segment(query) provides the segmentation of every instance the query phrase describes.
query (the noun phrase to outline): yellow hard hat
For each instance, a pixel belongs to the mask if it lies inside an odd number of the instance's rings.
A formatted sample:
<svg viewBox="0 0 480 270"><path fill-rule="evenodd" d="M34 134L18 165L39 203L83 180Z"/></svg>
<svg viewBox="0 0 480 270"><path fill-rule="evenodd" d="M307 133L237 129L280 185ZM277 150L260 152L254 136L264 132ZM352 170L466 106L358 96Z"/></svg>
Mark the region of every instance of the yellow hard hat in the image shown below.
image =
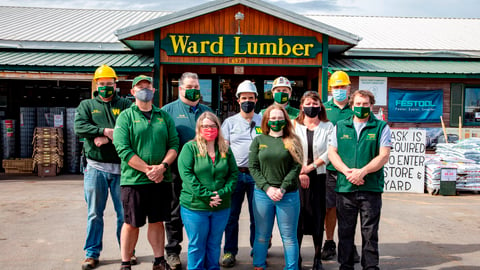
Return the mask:
<svg viewBox="0 0 480 270"><path fill-rule="evenodd" d="M350 85L351 83L349 77L347 73L343 71L335 71L331 76L329 80L329 87L339 86L343 86Z"/></svg>
<svg viewBox="0 0 480 270"><path fill-rule="evenodd" d="M113 78L116 80L117 80L117 76L113 68L110 67L104 64L97 68L94 75L94 80L96 80L100 78Z"/></svg>

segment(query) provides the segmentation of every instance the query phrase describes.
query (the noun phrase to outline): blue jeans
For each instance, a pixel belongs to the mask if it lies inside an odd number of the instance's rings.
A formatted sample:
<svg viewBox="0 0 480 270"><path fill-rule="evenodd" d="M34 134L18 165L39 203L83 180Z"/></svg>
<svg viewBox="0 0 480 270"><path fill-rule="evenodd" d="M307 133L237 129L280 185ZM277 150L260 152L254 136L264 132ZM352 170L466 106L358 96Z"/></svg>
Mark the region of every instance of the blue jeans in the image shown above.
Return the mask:
<svg viewBox="0 0 480 270"><path fill-rule="evenodd" d="M117 231L116 229L117 240L120 241L120 234L124 219L123 216L123 209L120 197L120 175L104 172L87 165L84 175L84 193L88 211L87 229L86 238L84 249L86 252L86 258L98 258L102 249L102 243L104 227L103 217L108 197L109 189L117 216Z"/></svg>
<svg viewBox="0 0 480 270"><path fill-rule="evenodd" d="M216 270L220 269L219 263L222 237L230 212L230 208L216 211L207 211L191 210L181 206L180 211L189 243L188 246L187 270L201 270L205 269L212 270Z"/></svg>
<svg viewBox="0 0 480 270"><path fill-rule="evenodd" d="M253 263L254 267L259 267L266 268L266 260L269 242L272 234L275 216L277 217L277 223L283 243L285 258L285 269L298 269L299 247L297 237L297 230L300 208L300 200L298 191L285 193L281 201L276 202L272 201L264 191L256 187L254 191L254 201L253 201L256 230L255 234Z"/></svg>
<svg viewBox="0 0 480 270"><path fill-rule="evenodd" d="M231 210L227 225L225 229L225 240L224 253L231 253L236 256L238 252L238 240L239 226L238 222L242 207L243 202L246 194L248 203L250 220L250 246L253 247L254 240L255 234L255 226L252 201L253 201L253 193L255 185L255 181L251 175L247 173L242 173L240 172L238 176L237 186L232 194L231 199Z"/></svg>
<svg viewBox="0 0 480 270"><path fill-rule="evenodd" d="M358 215L360 215L362 242L362 252L361 265L364 270L374 270L379 269L378 233L382 204L382 193L376 192L357 191L349 193L337 193L337 204L338 234L339 241L338 248L338 260L341 270L354 270L354 243L355 233Z"/></svg>

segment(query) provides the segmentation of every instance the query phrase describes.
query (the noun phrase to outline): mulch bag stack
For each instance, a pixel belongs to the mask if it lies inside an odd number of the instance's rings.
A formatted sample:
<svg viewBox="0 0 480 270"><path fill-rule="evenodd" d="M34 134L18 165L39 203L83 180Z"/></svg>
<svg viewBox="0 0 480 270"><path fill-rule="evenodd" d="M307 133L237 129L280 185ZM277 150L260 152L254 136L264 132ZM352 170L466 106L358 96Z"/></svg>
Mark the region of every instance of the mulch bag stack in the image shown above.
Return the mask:
<svg viewBox="0 0 480 270"><path fill-rule="evenodd" d="M480 191L480 138L471 138L467 139L461 140L454 144L452 143L447 144L443 143L436 145L436 155L426 155L425 170L425 182L427 189L438 190L440 185L441 173L441 168L454 168L457 172L456 189L460 191Z"/></svg>
<svg viewBox="0 0 480 270"><path fill-rule="evenodd" d="M34 163L34 168L35 166L39 176L43 177L46 176L56 176L60 171L63 166L63 155L64 157L63 146L64 141L63 136L63 132L62 128L46 127L36 127L34 133L33 143L34 151L33 157Z"/></svg>

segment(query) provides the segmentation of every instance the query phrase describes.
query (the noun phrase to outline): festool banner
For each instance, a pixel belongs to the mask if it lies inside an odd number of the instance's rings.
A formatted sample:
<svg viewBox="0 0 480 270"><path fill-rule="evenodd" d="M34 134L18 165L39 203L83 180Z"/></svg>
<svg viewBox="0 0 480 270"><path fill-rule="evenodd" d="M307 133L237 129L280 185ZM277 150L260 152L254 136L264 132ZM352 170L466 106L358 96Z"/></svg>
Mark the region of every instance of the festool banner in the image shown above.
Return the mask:
<svg viewBox="0 0 480 270"><path fill-rule="evenodd" d="M411 90L389 89L388 99L389 97L388 108L388 122L440 122L440 117L443 112L443 90Z"/></svg>
<svg viewBox="0 0 480 270"><path fill-rule="evenodd" d="M321 52L322 46L315 37L301 36L272 36L250 35L218 35L196 34L169 34L161 42L161 49L165 50L168 56L206 56L229 57L271 57L294 58L315 58L317 54Z"/></svg>

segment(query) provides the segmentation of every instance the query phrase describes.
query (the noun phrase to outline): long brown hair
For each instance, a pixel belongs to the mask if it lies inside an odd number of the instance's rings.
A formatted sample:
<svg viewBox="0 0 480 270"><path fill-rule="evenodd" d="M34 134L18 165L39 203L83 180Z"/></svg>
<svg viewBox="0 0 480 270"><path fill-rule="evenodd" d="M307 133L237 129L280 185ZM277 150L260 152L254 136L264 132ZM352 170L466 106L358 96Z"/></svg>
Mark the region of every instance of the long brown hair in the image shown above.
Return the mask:
<svg viewBox="0 0 480 270"><path fill-rule="evenodd" d="M228 146L225 141L225 140L221 131L221 127L220 122L217 116L212 113L207 111L201 114L198 119L196 123L196 135L194 139L197 143L201 157L205 157L207 152L206 140L201 136L201 126L204 119L208 119L215 123L217 127L218 131L218 135L216 139L215 138L215 143L219 150L221 156L225 156L228 152Z"/></svg>
<svg viewBox="0 0 480 270"><path fill-rule="evenodd" d="M298 117L294 120L303 125L304 124L305 114L303 110L303 104L306 99L309 98L319 102L320 106L320 111L317 117L322 122L328 122L328 120L325 108L318 93L319 92L312 91L308 91L303 94L303 95L300 102L300 112L298 116Z"/></svg>
<svg viewBox="0 0 480 270"><path fill-rule="evenodd" d="M268 107L263 114L261 126L263 134L268 135L270 131L270 127L268 125L269 120L271 111L276 109L281 110L284 116L287 125L283 128L283 133L282 137L285 147L289 152L297 163L303 164L303 150L299 138L295 135L292 124L288 115L288 114L282 105L274 104Z"/></svg>

